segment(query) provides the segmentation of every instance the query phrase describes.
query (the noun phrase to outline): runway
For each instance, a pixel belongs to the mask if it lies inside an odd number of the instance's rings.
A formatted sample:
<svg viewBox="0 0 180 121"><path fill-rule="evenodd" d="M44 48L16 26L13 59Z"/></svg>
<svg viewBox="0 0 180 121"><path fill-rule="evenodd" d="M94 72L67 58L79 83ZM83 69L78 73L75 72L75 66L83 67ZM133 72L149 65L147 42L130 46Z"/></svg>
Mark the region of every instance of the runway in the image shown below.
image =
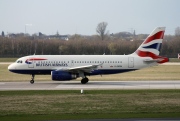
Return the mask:
<svg viewBox="0 0 180 121"><path fill-rule="evenodd" d="M82 90L80 89L87 90L131 90L154 89L180 89L180 80L173 81L169 80L170 81L90 81L90 82L86 84L82 84L78 81L74 81L58 82L51 81L39 82L37 81L33 84L28 83L30 82L0 82L0 90Z"/></svg>

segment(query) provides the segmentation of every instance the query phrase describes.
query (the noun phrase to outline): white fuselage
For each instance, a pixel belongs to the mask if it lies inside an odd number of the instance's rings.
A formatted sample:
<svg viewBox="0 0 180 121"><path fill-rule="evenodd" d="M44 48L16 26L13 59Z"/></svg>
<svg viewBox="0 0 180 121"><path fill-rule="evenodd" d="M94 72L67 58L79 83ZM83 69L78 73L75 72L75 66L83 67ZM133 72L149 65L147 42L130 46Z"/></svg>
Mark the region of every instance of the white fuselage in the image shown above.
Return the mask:
<svg viewBox="0 0 180 121"><path fill-rule="evenodd" d="M53 70L65 70L69 68L91 65L99 64L99 65L95 71L99 70L102 72L98 73L94 73L93 70L90 74L89 72L90 75L103 74L107 74L120 73L139 69L157 64L156 62L152 63L147 63L143 61L147 59L152 59L149 57L141 57L134 55L33 55L31 56L26 56L18 59L15 63L12 64L7 68L11 71L16 73L29 74L51 74L52 69ZM29 60L27 60L31 58L36 58L36 60ZM46 59L45 60L41 60L42 59ZM40 60L37 60L39 58ZM19 63L17 62L20 61ZM28 61L29 63L26 62Z"/></svg>

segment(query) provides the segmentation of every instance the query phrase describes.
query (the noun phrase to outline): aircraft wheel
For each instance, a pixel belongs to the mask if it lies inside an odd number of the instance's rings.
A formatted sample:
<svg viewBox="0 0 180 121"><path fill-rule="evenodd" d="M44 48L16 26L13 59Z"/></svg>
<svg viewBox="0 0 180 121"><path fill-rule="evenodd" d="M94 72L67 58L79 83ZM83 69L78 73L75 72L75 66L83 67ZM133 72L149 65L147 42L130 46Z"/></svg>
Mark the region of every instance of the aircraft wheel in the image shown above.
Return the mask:
<svg viewBox="0 0 180 121"><path fill-rule="evenodd" d="M81 81L82 84L86 84L89 80L88 78L83 78Z"/></svg>
<svg viewBox="0 0 180 121"><path fill-rule="evenodd" d="M32 73L32 77L30 81L31 84L34 84L34 79L35 75L33 74Z"/></svg>
<svg viewBox="0 0 180 121"><path fill-rule="evenodd" d="M34 84L34 80L31 80L30 83L33 84Z"/></svg>

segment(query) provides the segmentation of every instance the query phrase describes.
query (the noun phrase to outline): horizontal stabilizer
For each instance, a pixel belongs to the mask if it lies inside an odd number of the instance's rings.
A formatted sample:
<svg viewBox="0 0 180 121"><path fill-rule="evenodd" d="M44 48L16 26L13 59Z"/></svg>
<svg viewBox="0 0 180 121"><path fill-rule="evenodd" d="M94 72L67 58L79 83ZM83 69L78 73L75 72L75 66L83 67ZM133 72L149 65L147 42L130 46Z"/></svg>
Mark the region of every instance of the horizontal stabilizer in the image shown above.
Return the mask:
<svg viewBox="0 0 180 121"><path fill-rule="evenodd" d="M158 58L154 59L148 59L144 60L144 62L151 63L155 62L160 63L164 63L169 61L169 58L165 57L158 56Z"/></svg>

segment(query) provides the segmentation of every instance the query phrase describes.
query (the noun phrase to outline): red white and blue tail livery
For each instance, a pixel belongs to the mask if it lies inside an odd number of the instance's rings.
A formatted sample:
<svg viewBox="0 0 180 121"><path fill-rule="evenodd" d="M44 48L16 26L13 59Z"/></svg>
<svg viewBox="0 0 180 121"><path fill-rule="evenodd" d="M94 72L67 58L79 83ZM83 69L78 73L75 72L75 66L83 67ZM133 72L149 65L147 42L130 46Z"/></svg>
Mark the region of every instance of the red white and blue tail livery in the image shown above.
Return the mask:
<svg viewBox="0 0 180 121"><path fill-rule="evenodd" d="M139 56L140 57L148 57L152 58L149 60L145 60L146 62L150 61L148 62L153 61L157 61L159 63L167 62L168 60L168 58L159 56L161 47L162 46L163 36L164 38L165 27L157 27L146 39L134 53L134 54Z"/></svg>
<svg viewBox="0 0 180 121"><path fill-rule="evenodd" d="M14 63L8 66L9 71L16 73L24 74L28 74L32 75L31 84L33 84L35 75L42 75L47 74L51 75L52 80L57 81L66 81L75 79L80 77L82 78L81 83L84 84L88 82L89 80L86 76L95 75L112 74L132 71L147 67L156 65L162 63L168 62L168 58L159 56L160 51L162 44L163 39L165 30L165 27L157 27L145 40L139 47L135 52L129 55L37 55L27 56L20 58Z"/></svg>

